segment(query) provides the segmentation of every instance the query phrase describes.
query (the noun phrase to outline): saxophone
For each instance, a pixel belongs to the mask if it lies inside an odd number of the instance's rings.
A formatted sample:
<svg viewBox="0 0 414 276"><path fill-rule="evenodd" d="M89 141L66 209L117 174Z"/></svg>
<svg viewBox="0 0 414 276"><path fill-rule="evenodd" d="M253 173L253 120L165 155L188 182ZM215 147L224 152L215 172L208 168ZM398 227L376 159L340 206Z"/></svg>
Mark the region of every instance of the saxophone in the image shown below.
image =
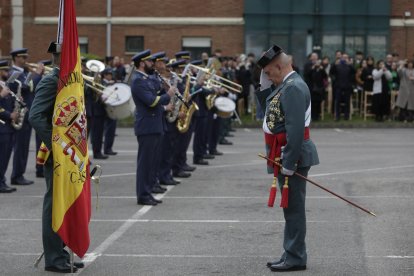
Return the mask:
<svg viewBox="0 0 414 276"><path fill-rule="evenodd" d="M185 113L185 117L181 119L178 119L176 124L177 128L180 133L184 133L188 131L193 113L197 110L199 110L199 108L195 102L192 102L190 106L187 109L187 105L182 104L179 110L179 112ZM187 102L190 92L190 79L191 79L190 75L187 75L186 85L183 97Z"/></svg>
<svg viewBox="0 0 414 276"><path fill-rule="evenodd" d="M26 113L28 109L22 105L24 104L19 100L21 97L21 91L22 83L18 80L16 80L14 81L18 83L17 93L13 96L15 99L14 108L13 112L14 112L18 113L18 117L17 119L12 121L11 123L12 127L18 130L22 128L25 116Z"/></svg>
<svg viewBox="0 0 414 276"><path fill-rule="evenodd" d="M172 96L170 102L172 104L174 108L173 111L169 112L167 112L166 117L167 121L171 123L173 123L177 119L180 109L182 102L178 97L177 95ZM173 74L172 75L172 86L175 87L177 86L178 78L179 77Z"/></svg>

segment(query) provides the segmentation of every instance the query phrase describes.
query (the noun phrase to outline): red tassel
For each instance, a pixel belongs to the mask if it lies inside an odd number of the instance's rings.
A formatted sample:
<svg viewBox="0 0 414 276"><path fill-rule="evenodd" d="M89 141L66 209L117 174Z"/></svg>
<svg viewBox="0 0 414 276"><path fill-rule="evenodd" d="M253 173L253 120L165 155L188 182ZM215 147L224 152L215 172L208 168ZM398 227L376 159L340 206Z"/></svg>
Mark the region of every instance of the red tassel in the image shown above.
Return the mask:
<svg viewBox="0 0 414 276"><path fill-rule="evenodd" d="M280 205L280 207L284 208L288 208L288 201L289 191L288 182L288 178L286 175L285 180L285 182L283 186L282 193L282 197Z"/></svg>
<svg viewBox="0 0 414 276"><path fill-rule="evenodd" d="M268 202L268 207L273 207L274 205L275 200L276 198L277 190L276 177L274 177L273 180L272 187L271 185L270 192Z"/></svg>

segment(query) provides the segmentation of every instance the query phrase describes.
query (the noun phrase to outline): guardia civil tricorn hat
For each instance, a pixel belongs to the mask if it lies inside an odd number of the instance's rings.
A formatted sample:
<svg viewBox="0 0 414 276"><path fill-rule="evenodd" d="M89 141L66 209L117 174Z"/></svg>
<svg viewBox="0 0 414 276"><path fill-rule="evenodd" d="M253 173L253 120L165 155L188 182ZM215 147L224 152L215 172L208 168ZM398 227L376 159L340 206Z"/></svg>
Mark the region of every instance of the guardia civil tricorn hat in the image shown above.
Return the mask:
<svg viewBox="0 0 414 276"><path fill-rule="evenodd" d="M273 45L270 49L266 51L263 55L258 61L258 65L262 68L266 67L273 59L280 55L283 51L284 50L280 47L276 45Z"/></svg>

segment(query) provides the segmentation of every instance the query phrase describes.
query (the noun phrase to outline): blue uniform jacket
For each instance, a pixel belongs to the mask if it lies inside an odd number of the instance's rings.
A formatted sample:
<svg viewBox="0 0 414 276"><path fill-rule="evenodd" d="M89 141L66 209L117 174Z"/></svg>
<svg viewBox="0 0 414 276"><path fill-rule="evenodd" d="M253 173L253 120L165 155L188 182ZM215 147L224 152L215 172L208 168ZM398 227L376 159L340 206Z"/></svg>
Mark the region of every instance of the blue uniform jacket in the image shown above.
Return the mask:
<svg viewBox="0 0 414 276"><path fill-rule="evenodd" d="M158 94L161 89L161 85L158 79L138 71L138 73L134 79L131 86L131 90L134 102L136 106L134 130L136 136L152 134L164 134L166 127L164 117L164 109L163 105L167 105L170 100L170 96L167 94L160 95Z"/></svg>

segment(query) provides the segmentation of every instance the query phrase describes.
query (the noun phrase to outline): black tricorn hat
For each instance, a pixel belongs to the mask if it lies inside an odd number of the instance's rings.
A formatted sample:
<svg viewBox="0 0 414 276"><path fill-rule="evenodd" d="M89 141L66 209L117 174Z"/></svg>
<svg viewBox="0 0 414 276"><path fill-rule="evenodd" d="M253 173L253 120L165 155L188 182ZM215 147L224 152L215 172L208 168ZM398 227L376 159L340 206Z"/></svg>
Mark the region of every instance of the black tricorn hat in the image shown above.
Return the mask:
<svg viewBox="0 0 414 276"><path fill-rule="evenodd" d="M258 65L262 68L266 67L273 59L280 55L283 51L283 49L276 45L273 45L270 49L266 51L263 55L258 61Z"/></svg>
<svg viewBox="0 0 414 276"><path fill-rule="evenodd" d="M55 41L52 41L49 46L47 52L50 53L54 54L61 53L61 45L56 43Z"/></svg>

